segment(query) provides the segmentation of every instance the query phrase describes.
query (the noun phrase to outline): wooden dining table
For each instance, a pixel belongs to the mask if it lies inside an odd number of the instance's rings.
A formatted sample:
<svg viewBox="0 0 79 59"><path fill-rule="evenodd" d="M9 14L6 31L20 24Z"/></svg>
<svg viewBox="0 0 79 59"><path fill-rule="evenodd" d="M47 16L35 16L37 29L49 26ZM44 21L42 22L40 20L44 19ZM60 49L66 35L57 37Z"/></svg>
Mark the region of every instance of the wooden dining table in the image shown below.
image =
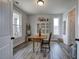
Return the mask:
<svg viewBox="0 0 79 59"><path fill-rule="evenodd" d="M42 40L43 40L47 38L47 35L40 35L42 36L36 35L31 35L33 36L29 36L28 39L31 39L33 43L33 52L35 52L35 42L40 42L41 44Z"/></svg>

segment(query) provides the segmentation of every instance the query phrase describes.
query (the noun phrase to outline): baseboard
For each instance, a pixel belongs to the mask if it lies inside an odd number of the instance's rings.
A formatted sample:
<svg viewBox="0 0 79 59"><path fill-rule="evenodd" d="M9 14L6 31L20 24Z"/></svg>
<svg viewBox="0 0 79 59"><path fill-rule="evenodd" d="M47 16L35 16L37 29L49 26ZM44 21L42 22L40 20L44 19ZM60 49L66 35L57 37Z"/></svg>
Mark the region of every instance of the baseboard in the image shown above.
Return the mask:
<svg viewBox="0 0 79 59"><path fill-rule="evenodd" d="M25 43L27 43L25 40L24 42L14 47L13 49L17 48Z"/></svg>

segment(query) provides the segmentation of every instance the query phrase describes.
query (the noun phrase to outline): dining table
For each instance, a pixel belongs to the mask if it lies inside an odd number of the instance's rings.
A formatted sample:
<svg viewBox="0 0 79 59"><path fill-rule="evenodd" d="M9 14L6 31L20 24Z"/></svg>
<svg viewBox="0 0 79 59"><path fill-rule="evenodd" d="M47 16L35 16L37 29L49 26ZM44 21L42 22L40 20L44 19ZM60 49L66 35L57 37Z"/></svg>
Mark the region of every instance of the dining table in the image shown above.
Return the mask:
<svg viewBox="0 0 79 59"><path fill-rule="evenodd" d="M40 42L41 44L42 40L43 40L47 38L47 35L44 35L44 34L40 36L37 34L36 35L32 35L27 38L30 39L31 39L33 43L33 52L35 52L35 42Z"/></svg>

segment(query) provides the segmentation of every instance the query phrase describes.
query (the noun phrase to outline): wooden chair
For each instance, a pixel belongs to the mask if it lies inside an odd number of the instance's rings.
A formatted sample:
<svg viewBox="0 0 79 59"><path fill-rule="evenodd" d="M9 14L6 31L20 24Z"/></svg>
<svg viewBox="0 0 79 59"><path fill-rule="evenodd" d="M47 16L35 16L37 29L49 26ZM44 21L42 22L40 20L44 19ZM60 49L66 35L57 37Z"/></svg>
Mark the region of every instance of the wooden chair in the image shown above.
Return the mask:
<svg viewBox="0 0 79 59"><path fill-rule="evenodd" d="M44 49L46 49L44 50L49 49L50 52L50 42L52 34L51 32L49 35L49 36L48 40L42 40L41 45L41 52L43 48Z"/></svg>

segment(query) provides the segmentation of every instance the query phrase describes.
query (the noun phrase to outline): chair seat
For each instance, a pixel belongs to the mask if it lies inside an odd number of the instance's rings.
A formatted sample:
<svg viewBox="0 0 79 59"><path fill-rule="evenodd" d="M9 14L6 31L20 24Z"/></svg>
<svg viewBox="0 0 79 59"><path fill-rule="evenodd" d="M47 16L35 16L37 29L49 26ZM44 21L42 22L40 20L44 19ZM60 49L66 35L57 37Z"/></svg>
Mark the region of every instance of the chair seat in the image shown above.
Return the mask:
<svg viewBox="0 0 79 59"><path fill-rule="evenodd" d="M49 44L48 40L43 40L42 44Z"/></svg>

